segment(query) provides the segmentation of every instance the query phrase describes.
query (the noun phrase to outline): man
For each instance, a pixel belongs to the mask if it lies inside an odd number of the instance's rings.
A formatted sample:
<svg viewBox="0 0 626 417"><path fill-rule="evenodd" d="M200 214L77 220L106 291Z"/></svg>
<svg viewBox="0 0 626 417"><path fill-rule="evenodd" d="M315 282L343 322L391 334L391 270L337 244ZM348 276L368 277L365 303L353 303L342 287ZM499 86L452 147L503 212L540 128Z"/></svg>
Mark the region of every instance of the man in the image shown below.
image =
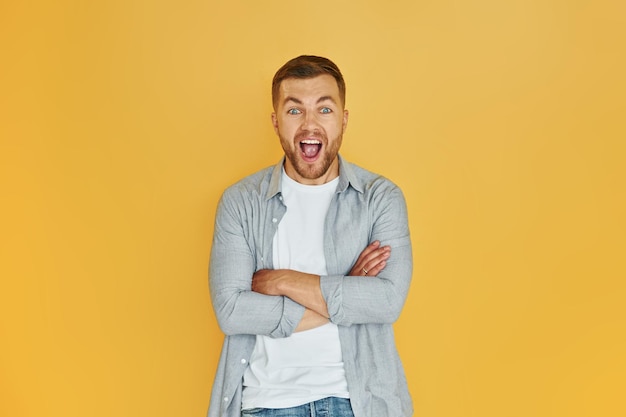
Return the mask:
<svg viewBox="0 0 626 417"><path fill-rule="evenodd" d="M225 191L218 205L210 263L210 286L212 302L220 327L226 335L211 398L208 416L313 416L400 417L412 415L412 405L401 363L395 347L392 324L398 318L408 292L412 271L412 255L405 200L399 188L386 179L347 162L338 155L349 114L345 107L345 84L340 70L329 59L313 56L301 56L288 61L274 76L272 90L273 107L272 122L285 154L280 163L243 179Z"/></svg>

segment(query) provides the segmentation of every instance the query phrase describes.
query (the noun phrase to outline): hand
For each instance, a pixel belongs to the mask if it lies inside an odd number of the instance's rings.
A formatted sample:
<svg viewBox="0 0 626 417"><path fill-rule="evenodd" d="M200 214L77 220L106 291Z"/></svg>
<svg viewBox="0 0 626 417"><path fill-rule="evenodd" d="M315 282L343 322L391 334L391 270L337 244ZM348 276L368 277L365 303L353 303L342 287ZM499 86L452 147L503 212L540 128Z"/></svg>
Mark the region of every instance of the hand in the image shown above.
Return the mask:
<svg viewBox="0 0 626 417"><path fill-rule="evenodd" d="M258 271L253 275L252 282L252 291L263 294L268 295L284 295L279 293L278 284L283 274L281 270L276 270L264 269Z"/></svg>
<svg viewBox="0 0 626 417"><path fill-rule="evenodd" d="M390 256L391 246L385 246L381 247L379 241L374 241L363 250L349 274L351 276L375 276L383 270L386 265L386 261Z"/></svg>
<svg viewBox="0 0 626 417"><path fill-rule="evenodd" d="M285 296L299 304L325 317L329 317L325 300L322 295L320 285L320 276L287 269L270 270L267 269L258 271L253 275L251 289L255 292L266 295L275 296Z"/></svg>

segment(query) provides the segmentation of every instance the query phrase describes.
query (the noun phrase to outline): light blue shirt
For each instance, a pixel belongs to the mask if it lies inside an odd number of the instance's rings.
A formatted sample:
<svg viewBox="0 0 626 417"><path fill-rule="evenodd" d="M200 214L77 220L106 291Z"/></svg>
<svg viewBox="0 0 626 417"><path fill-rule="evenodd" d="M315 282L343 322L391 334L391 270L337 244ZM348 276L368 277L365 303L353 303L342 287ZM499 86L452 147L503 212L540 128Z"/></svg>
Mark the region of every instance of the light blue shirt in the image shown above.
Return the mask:
<svg viewBox="0 0 626 417"><path fill-rule="evenodd" d="M338 186L329 208L324 227L324 245L328 274L320 279L321 290L332 322L339 326L339 333L350 398L355 417L404 417L413 415L413 408L401 362L396 349L392 325L398 318L407 296L412 274L412 253L405 200L400 189L389 180L347 162L340 157ZM279 338L291 335L304 314L304 307L284 296L267 296L251 291L251 277L259 269L272 269L272 241L278 225L286 210L280 191L283 162L245 178L227 189L218 203L210 263L210 288L213 307L220 327L226 335L213 387L208 417L241 417L242 378L258 334ZM391 255L384 269L375 277L357 277L347 276L362 250L375 239L391 247Z"/></svg>

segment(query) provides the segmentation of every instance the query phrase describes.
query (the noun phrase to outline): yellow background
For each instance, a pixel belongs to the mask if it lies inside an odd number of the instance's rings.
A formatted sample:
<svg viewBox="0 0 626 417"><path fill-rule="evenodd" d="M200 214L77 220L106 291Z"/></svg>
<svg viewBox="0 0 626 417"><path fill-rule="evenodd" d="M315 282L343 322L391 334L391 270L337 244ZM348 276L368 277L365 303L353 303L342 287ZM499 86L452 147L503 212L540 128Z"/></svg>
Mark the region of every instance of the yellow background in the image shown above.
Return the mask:
<svg viewBox="0 0 626 417"><path fill-rule="evenodd" d="M625 128L626 6L622 0L536 0L292 2L274 1L17 1L1 0L0 5L0 416L25 416L204 416L222 337L212 313L208 294L207 267L216 201L224 188L244 175L276 162L282 153L270 125L270 81L275 70L289 58L304 53L326 55L338 64L346 76L351 117L342 152L347 159L388 176L403 188L408 202L415 261L414 279L405 310L396 326L398 346L405 363L417 417L626 416L626 265Z"/></svg>

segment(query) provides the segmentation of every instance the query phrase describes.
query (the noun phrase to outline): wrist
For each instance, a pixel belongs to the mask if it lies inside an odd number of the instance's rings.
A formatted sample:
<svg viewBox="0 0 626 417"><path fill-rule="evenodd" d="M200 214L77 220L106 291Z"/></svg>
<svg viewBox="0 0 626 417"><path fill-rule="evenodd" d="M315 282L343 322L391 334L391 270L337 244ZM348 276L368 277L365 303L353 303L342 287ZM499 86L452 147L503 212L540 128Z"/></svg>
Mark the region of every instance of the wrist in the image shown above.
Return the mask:
<svg viewBox="0 0 626 417"><path fill-rule="evenodd" d="M283 279L282 276L282 270L275 270L275 275L273 279L270 284L271 286L271 291L272 295L276 295L281 296L285 295L282 291L282 287L281 283Z"/></svg>
<svg viewBox="0 0 626 417"><path fill-rule="evenodd" d="M276 270L278 272L273 283L274 291L279 295L286 296L292 298L302 291L307 291L307 287L306 285L308 278L313 276L313 275L298 271L287 269Z"/></svg>

